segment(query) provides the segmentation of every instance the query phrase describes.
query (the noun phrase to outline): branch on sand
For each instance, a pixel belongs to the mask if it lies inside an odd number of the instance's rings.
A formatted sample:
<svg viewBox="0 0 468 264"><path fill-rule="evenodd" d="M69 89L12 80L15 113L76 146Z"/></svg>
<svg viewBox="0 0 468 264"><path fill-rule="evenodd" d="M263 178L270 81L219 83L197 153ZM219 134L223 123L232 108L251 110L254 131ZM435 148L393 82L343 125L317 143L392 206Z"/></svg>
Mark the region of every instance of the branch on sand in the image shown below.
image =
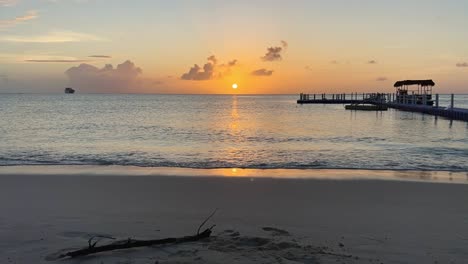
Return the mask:
<svg viewBox="0 0 468 264"><path fill-rule="evenodd" d="M95 236L91 237L88 241L88 247L73 251L62 254L58 256L58 259L67 258L67 257L72 258L109 251L139 247L146 247L155 245L176 244L198 241L199 240L210 237L212 230L216 225L213 225L202 232L199 232L202 228L211 217L216 213L217 208L209 217L205 219L199 227L196 234L194 235L187 236L175 238L170 238L147 240L137 240L129 238L125 240L118 241L110 244L99 246L96 244L102 239L114 239L113 237L101 236ZM98 238L97 241L93 242L94 238Z"/></svg>

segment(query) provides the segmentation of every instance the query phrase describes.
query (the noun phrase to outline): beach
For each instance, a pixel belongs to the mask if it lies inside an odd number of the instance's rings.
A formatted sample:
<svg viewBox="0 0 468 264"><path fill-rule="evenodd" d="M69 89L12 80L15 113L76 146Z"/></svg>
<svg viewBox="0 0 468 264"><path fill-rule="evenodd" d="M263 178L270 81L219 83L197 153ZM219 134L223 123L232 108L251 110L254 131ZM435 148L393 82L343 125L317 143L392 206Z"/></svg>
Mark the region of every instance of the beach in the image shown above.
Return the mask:
<svg viewBox="0 0 468 264"><path fill-rule="evenodd" d="M466 227L468 223L468 184L463 184L392 180L350 179L314 179L257 177L177 176L93 175L81 173L67 175L49 174L44 170L36 169L38 173L18 174L9 172L0 174L0 263L7 263L464 263L468 257L468 234ZM217 212L206 225L215 225L211 238L183 244L121 250L65 260L56 260L57 254L87 246L89 238L94 235L110 236L117 239L152 239L194 235L199 225L217 208ZM100 244L113 242L102 240Z"/></svg>
<svg viewBox="0 0 468 264"><path fill-rule="evenodd" d="M468 30L468 1L242 1L184 1L0 0L0 241L0 264L364 264L468 264Z"/></svg>

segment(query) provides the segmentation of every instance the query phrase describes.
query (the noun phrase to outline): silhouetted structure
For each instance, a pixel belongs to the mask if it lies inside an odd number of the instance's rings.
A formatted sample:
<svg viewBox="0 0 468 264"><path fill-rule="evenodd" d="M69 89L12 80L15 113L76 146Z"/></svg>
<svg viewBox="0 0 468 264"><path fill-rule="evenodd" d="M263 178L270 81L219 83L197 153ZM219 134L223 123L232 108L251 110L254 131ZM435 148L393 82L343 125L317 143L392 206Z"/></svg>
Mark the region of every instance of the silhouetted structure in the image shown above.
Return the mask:
<svg viewBox="0 0 468 264"><path fill-rule="evenodd" d="M406 80L402 81L397 81L394 85L394 87L399 87L413 85L430 86L435 86L435 83L431 80Z"/></svg>
<svg viewBox="0 0 468 264"><path fill-rule="evenodd" d="M71 94L75 93L75 90L71 88L67 87L66 89L65 87L65 93L67 94Z"/></svg>
<svg viewBox="0 0 468 264"><path fill-rule="evenodd" d="M396 101L408 104L427 105L433 106L434 102L432 99L432 89L435 84L432 80L405 80L403 81L398 81L393 85L396 89ZM417 86L417 89L410 90L411 86Z"/></svg>
<svg viewBox="0 0 468 264"><path fill-rule="evenodd" d="M439 94L435 94L435 101L432 97L432 90L435 83L431 80L404 80L395 83L396 93L364 93L360 94L356 93L346 94L309 94L301 93L297 102L299 104L352 104L345 109L354 110L366 110L381 111L390 108L433 115L437 116L441 116L452 119L468 121L468 109L455 107L455 96L451 93L450 100L450 105L445 107L439 106ZM409 88L417 84L417 89L411 90Z"/></svg>

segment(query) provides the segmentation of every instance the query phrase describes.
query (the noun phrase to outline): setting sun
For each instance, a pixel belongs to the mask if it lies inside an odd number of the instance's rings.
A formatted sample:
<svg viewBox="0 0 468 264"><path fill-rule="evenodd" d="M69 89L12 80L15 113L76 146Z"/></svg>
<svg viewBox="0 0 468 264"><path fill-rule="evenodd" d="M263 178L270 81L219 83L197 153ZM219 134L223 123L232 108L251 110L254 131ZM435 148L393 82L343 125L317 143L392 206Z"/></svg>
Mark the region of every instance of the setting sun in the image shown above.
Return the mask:
<svg viewBox="0 0 468 264"><path fill-rule="evenodd" d="M235 89L239 88L238 87L238 86L235 82L233 85L232 83L232 88Z"/></svg>

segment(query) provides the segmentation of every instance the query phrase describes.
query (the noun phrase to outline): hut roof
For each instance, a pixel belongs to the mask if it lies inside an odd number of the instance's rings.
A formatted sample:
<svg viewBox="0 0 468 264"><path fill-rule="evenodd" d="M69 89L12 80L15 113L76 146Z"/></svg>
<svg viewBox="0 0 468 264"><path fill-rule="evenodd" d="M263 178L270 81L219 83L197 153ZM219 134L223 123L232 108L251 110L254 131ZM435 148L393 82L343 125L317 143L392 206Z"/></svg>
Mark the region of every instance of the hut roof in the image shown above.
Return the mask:
<svg viewBox="0 0 468 264"><path fill-rule="evenodd" d="M405 80L403 81L397 81L394 85L394 87L399 87L407 85L414 85L429 86L433 86L436 84L431 80Z"/></svg>

